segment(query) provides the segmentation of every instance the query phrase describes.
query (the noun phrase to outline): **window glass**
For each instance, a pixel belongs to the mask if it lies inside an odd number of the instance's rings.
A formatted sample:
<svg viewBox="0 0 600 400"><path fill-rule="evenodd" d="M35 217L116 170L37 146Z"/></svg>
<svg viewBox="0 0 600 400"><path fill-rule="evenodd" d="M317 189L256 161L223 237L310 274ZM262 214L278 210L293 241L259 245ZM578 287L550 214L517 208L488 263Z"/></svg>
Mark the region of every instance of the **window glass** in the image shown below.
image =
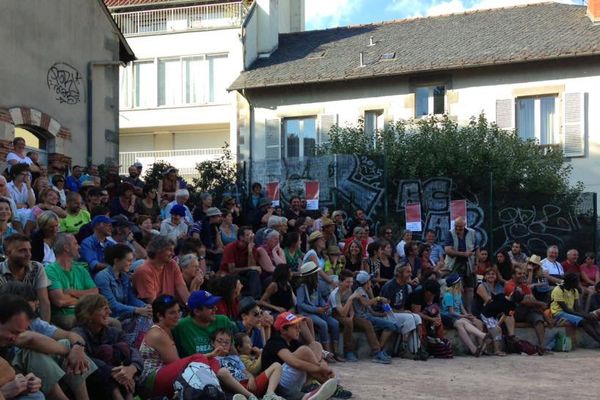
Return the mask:
<svg viewBox="0 0 600 400"><path fill-rule="evenodd" d="M158 65L158 105L176 105L181 103L181 65L179 59L174 59L172 60L159 60Z"/></svg>
<svg viewBox="0 0 600 400"><path fill-rule="evenodd" d="M135 107L152 107L156 105L155 95L155 91L154 91L156 79L155 80L154 66L153 62L134 63L135 87Z"/></svg>
<svg viewBox="0 0 600 400"><path fill-rule="evenodd" d="M303 118L292 118L284 120L284 125L286 145L286 158L298 158L302 159L306 157L312 157L315 153L317 142L317 121L315 117L307 117Z"/></svg>
<svg viewBox="0 0 600 400"><path fill-rule="evenodd" d="M415 107L416 117L425 116L429 114L429 87L418 87L415 91Z"/></svg>
<svg viewBox="0 0 600 400"><path fill-rule="evenodd" d="M289 119L285 121L285 126L287 154L287 158L296 158L300 157L300 120L296 119Z"/></svg>
<svg viewBox="0 0 600 400"><path fill-rule="evenodd" d="M185 104L194 104L198 103L202 104L208 102L208 62L202 56L183 58Z"/></svg>
<svg viewBox="0 0 600 400"><path fill-rule="evenodd" d="M445 98L446 90L444 86L437 86L433 88L433 114L445 114Z"/></svg>
<svg viewBox="0 0 600 400"><path fill-rule="evenodd" d="M556 142L554 138L555 104L555 97L544 97L540 99L540 144L544 145L551 144Z"/></svg>
<svg viewBox="0 0 600 400"><path fill-rule="evenodd" d="M228 67L227 56L212 56L208 57L210 65L210 97L209 101L219 103L225 102L227 97L228 75Z"/></svg>

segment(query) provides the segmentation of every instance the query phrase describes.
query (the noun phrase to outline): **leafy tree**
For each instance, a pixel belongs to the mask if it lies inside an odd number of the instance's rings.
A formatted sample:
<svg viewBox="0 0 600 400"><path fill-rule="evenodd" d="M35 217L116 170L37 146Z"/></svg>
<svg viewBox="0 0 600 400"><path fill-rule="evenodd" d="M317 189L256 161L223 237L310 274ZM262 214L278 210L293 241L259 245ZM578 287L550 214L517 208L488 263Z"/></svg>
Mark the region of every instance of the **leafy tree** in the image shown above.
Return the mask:
<svg viewBox="0 0 600 400"><path fill-rule="evenodd" d="M154 163L153 163L151 167L147 169L145 173L144 180L146 184L150 184L155 187L158 188L159 181L162 179L164 172L169 168L174 166L164 161L160 160Z"/></svg>
<svg viewBox="0 0 600 400"><path fill-rule="evenodd" d="M196 169L198 172L199 177L193 179L193 185L197 193L210 192L213 197L213 204L217 206L221 204L222 199L224 195L231 195L235 197L238 193L243 192L240 187L243 181L242 176L242 171L234 159L227 141L223 147L223 155L216 160L209 160L196 164Z"/></svg>

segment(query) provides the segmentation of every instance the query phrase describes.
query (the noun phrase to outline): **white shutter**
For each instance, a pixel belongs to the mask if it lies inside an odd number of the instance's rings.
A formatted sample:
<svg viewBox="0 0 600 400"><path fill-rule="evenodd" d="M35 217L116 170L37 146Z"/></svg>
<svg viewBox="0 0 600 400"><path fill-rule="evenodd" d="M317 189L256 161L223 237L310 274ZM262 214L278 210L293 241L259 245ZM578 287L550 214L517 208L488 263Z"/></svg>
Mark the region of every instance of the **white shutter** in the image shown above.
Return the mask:
<svg viewBox="0 0 600 400"><path fill-rule="evenodd" d="M585 93L565 93L564 102L564 144L563 149L566 157L576 157L585 155Z"/></svg>
<svg viewBox="0 0 600 400"><path fill-rule="evenodd" d="M496 123L500 129L509 130L515 130L515 112L514 99L501 99L496 101Z"/></svg>
<svg viewBox="0 0 600 400"><path fill-rule="evenodd" d="M331 114L329 115L321 115L319 123L319 144L321 145L329 143L330 139L329 132L332 127L337 124L337 114Z"/></svg>
<svg viewBox="0 0 600 400"><path fill-rule="evenodd" d="M281 160L281 120L277 118L275 119L269 119L265 121L265 160Z"/></svg>

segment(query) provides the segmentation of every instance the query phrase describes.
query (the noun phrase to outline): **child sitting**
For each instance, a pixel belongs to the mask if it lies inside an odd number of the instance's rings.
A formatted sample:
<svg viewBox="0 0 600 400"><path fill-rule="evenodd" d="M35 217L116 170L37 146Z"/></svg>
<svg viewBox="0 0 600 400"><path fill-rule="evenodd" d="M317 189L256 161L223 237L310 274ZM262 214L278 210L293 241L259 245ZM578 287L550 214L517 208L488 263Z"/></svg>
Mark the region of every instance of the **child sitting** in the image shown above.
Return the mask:
<svg viewBox="0 0 600 400"><path fill-rule="evenodd" d="M279 363L274 363L262 373L255 378L246 368L239 355L232 353L231 345L232 337L230 333L223 329L219 329L212 334L213 348L221 348L223 356L216 357L222 367L227 369L236 380L249 391L255 395L247 399L250 400L257 400L257 396L262 396L262 400L285 400L274 393L279 384L282 368ZM249 342L249 337L245 335L248 340Z"/></svg>
<svg viewBox="0 0 600 400"><path fill-rule="evenodd" d="M258 347L253 347L250 337L246 333L240 332L234 336L234 342L235 348L241 359L245 367L248 372L255 376L259 374L261 369L261 361L260 359L261 351Z"/></svg>

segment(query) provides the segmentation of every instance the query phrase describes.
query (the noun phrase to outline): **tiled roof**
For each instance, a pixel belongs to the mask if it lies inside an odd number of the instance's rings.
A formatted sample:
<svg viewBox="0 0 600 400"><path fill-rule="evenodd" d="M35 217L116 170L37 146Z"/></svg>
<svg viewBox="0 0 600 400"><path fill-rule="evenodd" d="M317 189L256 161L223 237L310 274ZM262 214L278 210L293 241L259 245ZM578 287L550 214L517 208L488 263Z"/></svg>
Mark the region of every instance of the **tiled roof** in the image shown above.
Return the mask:
<svg viewBox="0 0 600 400"><path fill-rule="evenodd" d="M170 5L170 4L178 6L187 3L204 3L211 2L211 0L104 0L105 4L110 8L136 7L137 6L152 6L154 5L159 6Z"/></svg>
<svg viewBox="0 0 600 400"><path fill-rule="evenodd" d="M478 11L442 16L401 20L383 23L279 35L279 48L269 58L260 58L231 85L231 90L356 79L378 76L401 75L429 71L438 71L589 55L600 55L600 25L594 25L586 14L586 7L552 3L543 3L532 5ZM364 54L364 67L359 66L359 52ZM392 59L382 60L382 55L394 53ZM368 46L371 36L375 45Z"/></svg>

